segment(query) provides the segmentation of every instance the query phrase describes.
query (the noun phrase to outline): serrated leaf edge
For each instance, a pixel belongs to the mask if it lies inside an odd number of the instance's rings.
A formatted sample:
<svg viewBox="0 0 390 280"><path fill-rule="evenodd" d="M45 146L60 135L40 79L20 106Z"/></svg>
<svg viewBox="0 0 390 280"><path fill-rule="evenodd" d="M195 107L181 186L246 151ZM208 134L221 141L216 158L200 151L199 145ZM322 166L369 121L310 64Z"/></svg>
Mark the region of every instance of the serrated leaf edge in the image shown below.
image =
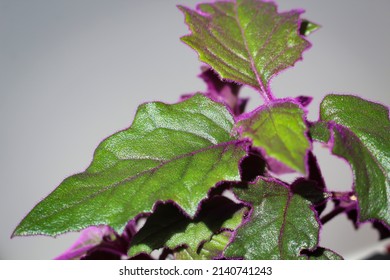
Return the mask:
<svg viewBox="0 0 390 280"><path fill-rule="evenodd" d="M301 23L305 21L312 23L311 22L299 16L306 11L302 9L293 9L287 12L280 13L278 6L275 2L271 1L265 1L257 0L261 2L269 3L275 6L276 13L280 14L284 14L290 12L294 12L298 14L298 19L296 29L296 35L306 42L307 44L300 54L299 58L298 58L290 65L281 70L279 70L269 78L266 88L260 77L257 69L254 65L253 57L248 50L248 48L246 40L242 33L242 29L240 29L243 39L245 43L245 47L248 53L250 59L251 69L255 75L257 81L260 87L258 88L252 85L248 85L259 91L263 97L266 103L271 102L275 100L270 87L273 78L287 70L294 67L296 63L303 60L303 53L309 49L310 49L312 45L309 41L305 39L310 33L306 35L300 33ZM186 12L195 12L205 17L210 16L208 13L203 12L200 8L201 3L195 6L195 11L189 8L182 5L177 5L177 8L186 16L184 21L191 33L185 35L180 38L183 43L186 37L190 37L194 34L192 33L190 25L187 21L187 17ZM230 79L224 77L210 65L201 58L201 54L197 51L191 47L195 52L198 56L199 60L207 64L220 76L221 80L224 80L241 84L243 83ZM224 1L227 2L231 2L234 4L238 4L236 1ZM237 10L237 5L235 5L234 5L234 9ZM313 31L314 33L319 27Z"/></svg>

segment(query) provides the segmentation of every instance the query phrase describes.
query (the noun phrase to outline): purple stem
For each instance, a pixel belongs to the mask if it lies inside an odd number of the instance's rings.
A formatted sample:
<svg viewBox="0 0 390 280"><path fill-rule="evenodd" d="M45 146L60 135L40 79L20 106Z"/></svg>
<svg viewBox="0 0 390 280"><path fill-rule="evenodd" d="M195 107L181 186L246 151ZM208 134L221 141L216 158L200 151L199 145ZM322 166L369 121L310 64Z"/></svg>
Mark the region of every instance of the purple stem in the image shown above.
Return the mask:
<svg viewBox="0 0 390 280"><path fill-rule="evenodd" d="M330 212L324 216L320 219L322 225L326 224L328 222L338 215L342 213L347 212L356 206L356 202L357 203L355 194L350 192L332 192L331 200L338 200L339 204Z"/></svg>

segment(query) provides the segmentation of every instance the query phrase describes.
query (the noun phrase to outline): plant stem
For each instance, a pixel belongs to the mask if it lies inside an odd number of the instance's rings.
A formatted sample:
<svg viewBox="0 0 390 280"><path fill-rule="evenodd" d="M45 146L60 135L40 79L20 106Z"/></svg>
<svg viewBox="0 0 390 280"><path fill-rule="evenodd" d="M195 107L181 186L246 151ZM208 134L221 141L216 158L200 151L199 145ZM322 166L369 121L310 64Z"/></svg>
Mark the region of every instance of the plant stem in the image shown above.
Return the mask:
<svg viewBox="0 0 390 280"><path fill-rule="evenodd" d="M323 225L335 217L339 214L345 211L346 209L343 207L335 207L332 211L327 214L320 219L322 225Z"/></svg>
<svg viewBox="0 0 390 280"><path fill-rule="evenodd" d="M339 204L335 206L335 208L330 212L324 216L320 219L322 225L323 225L338 215L342 213L347 212L353 208L356 204L356 197L354 193L348 192L332 192L331 195L332 193L331 199L334 200L339 201Z"/></svg>
<svg viewBox="0 0 390 280"><path fill-rule="evenodd" d="M331 192L331 198L332 200L347 201L356 201L356 197L354 193L352 192Z"/></svg>

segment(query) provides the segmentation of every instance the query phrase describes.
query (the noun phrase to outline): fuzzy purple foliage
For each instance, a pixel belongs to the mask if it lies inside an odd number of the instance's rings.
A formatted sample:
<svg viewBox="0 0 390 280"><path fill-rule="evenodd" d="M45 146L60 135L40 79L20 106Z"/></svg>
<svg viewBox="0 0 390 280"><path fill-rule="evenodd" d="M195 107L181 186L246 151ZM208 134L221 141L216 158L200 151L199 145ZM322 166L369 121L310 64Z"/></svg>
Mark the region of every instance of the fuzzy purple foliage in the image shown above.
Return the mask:
<svg viewBox="0 0 390 280"><path fill-rule="evenodd" d="M390 237L389 171L390 167L390 126L387 107L353 96L340 96L328 95L321 104L321 114L318 122L308 122L306 108L313 99L309 96L281 99L275 98L270 86L273 77L296 63L310 46L307 36L318 28L317 24L301 18L302 10L279 13L274 2L256 0L222 1L201 4L194 10L180 6L191 33L181 39L198 52L200 60L209 65L202 66L199 77L207 84L204 92L183 95L176 105L157 103L143 105L138 116L136 129L124 131L119 138L104 143L98 154L104 155L86 171L74 185L79 186L86 180L103 177L108 183L92 187L91 180L86 182L86 189L97 188L98 192L64 202L65 207L85 201L88 207L79 209L89 214L92 208L102 210L100 204L94 204L89 200L108 190L115 192L120 184L127 187L115 198L122 203L115 211L120 212L121 218L102 215L91 221L77 220L74 228L67 224L54 231L40 226L36 220L27 220L25 228L18 227L13 234L46 233L56 235L74 229L84 228L79 240L68 250L56 259L260 259L342 259L337 253L320 245L320 233L327 222L340 214L345 213L357 229L362 222L370 222L383 239ZM325 143L333 154L346 160L354 172L354 184L348 192L335 192L325 182L313 148L314 141ZM244 112L249 99L240 97L241 86L254 87L264 99L264 103L251 112ZM130 194L146 198L135 203L141 210L126 217L135 197L127 197L134 180L138 189ZM296 176L292 183L284 182L281 175L292 173ZM204 111L196 111L183 105L194 101ZM222 151L212 158L206 152L217 147ZM46 207L42 207L32 214L41 219ZM131 172L144 163L146 167L130 176L125 172ZM205 175L216 170L209 182L205 187ZM220 162L230 147L234 155ZM169 170L166 166L175 161L184 161ZM335 207L329 212L324 212L327 202ZM354 112L355 108L366 113L358 117ZM158 181L151 180L158 173ZM132 148L135 152L125 157ZM48 210L53 210L49 200ZM129 171L126 164L133 164ZM51 213L43 218L52 218ZM112 171L112 177L105 174ZM97 226L98 221L106 222Z"/></svg>

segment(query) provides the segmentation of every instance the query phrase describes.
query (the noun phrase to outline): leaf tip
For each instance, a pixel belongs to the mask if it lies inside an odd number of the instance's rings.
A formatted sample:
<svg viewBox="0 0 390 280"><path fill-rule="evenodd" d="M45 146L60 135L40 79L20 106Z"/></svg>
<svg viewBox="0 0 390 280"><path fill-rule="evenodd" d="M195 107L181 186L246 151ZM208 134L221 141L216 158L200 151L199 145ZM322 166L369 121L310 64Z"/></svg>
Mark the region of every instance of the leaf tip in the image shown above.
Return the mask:
<svg viewBox="0 0 390 280"><path fill-rule="evenodd" d="M318 24L305 19L303 19L300 24L299 29L299 34L306 37L310 35L320 29L322 26Z"/></svg>
<svg viewBox="0 0 390 280"><path fill-rule="evenodd" d="M188 9L188 8L182 5L176 5L176 6L181 12L186 13L186 12Z"/></svg>

